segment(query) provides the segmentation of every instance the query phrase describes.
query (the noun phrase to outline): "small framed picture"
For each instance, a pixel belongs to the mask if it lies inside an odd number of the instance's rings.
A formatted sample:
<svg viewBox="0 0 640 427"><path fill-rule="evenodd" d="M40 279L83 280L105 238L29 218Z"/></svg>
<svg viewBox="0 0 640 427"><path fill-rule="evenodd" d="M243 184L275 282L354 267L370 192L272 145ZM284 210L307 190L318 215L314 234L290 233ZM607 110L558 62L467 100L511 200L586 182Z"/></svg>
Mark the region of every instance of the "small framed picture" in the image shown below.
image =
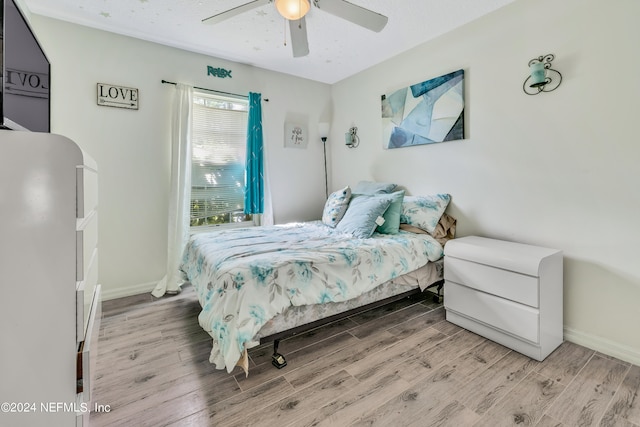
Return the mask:
<svg viewBox="0 0 640 427"><path fill-rule="evenodd" d="M307 131L306 126L300 124L290 123L285 123L285 133L284 131L285 139L285 147L292 148L306 148L308 143L307 138Z"/></svg>

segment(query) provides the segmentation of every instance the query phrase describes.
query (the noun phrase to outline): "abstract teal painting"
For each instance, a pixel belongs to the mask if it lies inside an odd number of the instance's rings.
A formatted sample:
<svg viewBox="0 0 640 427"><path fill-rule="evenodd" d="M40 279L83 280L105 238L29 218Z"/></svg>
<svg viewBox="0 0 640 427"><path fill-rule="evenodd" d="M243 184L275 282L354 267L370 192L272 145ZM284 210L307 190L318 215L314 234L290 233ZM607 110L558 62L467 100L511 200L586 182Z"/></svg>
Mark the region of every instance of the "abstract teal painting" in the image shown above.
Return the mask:
<svg viewBox="0 0 640 427"><path fill-rule="evenodd" d="M400 89L390 94L381 95L383 132L383 142L386 148L397 148L455 140L464 139L464 70L460 70Z"/></svg>

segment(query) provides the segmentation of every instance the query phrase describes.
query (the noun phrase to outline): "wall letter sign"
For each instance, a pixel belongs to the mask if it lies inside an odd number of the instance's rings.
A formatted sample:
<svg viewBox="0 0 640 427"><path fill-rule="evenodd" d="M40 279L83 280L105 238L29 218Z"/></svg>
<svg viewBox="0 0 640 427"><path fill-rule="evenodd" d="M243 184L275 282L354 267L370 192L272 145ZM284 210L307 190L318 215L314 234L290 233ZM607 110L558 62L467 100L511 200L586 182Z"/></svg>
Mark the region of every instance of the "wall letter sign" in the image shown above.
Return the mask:
<svg viewBox="0 0 640 427"><path fill-rule="evenodd" d="M226 78L227 77L232 78L231 72L233 72L231 70L227 70L222 68L215 68L211 66L207 66L207 75L210 75L216 77L222 78Z"/></svg>
<svg viewBox="0 0 640 427"><path fill-rule="evenodd" d="M48 98L49 90L49 80L48 75L35 72L22 71L8 68L6 70L4 86L7 93L23 96L39 98Z"/></svg>
<svg viewBox="0 0 640 427"><path fill-rule="evenodd" d="M100 106L105 106L138 110L138 89L118 86L107 84L97 83L97 104Z"/></svg>

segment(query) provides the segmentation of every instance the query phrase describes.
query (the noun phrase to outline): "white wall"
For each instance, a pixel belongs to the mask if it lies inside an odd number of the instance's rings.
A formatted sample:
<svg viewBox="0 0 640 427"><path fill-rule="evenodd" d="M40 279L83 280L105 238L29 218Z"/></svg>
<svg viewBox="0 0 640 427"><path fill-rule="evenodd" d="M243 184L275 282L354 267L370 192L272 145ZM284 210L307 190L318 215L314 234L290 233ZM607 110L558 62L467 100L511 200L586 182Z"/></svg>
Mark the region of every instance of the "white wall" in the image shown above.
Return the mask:
<svg viewBox="0 0 640 427"><path fill-rule="evenodd" d="M263 126L276 222L319 219L324 201L324 168L321 142L312 139L307 149L284 149L284 121L291 118L308 125L310 137L317 135L317 123L328 116L330 89L327 85L113 34L31 14L31 23L52 64L52 132L64 135L74 140L97 161L99 168L100 219L99 238L100 261L99 278L106 299L149 291L164 274L167 246L167 214L170 174L170 127L171 105L174 86L160 83L162 79L235 93L259 92L270 102L263 102ZM139 111L96 106L96 86L98 82L139 88ZM232 70L232 78L221 79L206 76L207 65Z"/></svg>
<svg viewBox="0 0 640 427"><path fill-rule="evenodd" d="M640 1L620 0L613 3L602 0L520 0L479 20L341 82L333 85L332 153L333 187L356 183L360 179L390 180L406 187L411 194L450 193L454 201L450 211L458 220L458 236L474 234L564 249L564 318L565 338L640 364L640 263L638 257L640 198L640 180L638 130L640 83L640 57L638 53ZM465 116L466 140L390 150L382 149L380 95L461 68L465 70ZM527 97L522 90L529 59L549 53L557 55L552 65L564 75L562 85L554 92ZM352 125L358 126L362 144L356 149L344 148L342 134Z"/></svg>

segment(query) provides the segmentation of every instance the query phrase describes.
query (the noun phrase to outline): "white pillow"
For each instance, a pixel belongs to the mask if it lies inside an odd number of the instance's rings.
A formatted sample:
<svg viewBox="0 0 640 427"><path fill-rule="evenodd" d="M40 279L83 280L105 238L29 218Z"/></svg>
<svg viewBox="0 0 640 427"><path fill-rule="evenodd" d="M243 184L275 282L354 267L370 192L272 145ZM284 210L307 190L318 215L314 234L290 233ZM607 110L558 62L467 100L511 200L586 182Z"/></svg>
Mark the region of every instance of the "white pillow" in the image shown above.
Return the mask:
<svg viewBox="0 0 640 427"><path fill-rule="evenodd" d="M322 218L323 223L331 227L336 227L346 212L351 196L351 190L348 185L344 188L336 191L329 195L324 208Z"/></svg>

